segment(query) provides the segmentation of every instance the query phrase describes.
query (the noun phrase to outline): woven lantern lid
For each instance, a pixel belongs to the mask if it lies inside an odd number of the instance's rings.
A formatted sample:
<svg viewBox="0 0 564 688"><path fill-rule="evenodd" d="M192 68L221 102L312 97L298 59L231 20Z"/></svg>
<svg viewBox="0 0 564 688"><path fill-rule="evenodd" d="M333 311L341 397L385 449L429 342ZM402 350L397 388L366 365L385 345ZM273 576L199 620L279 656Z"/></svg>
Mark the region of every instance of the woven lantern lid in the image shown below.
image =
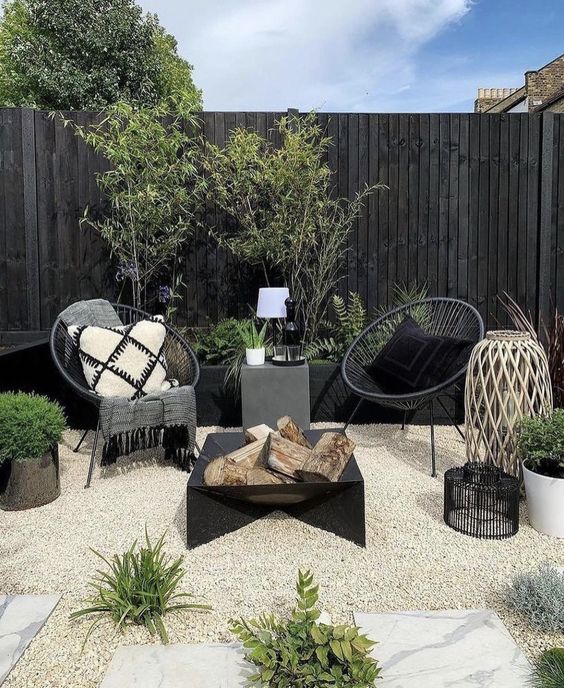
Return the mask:
<svg viewBox="0 0 564 688"><path fill-rule="evenodd" d="M529 333L520 331L512 330L491 330L486 333L486 339L494 341L502 341L513 342L526 341L531 340L531 336Z"/></svg>

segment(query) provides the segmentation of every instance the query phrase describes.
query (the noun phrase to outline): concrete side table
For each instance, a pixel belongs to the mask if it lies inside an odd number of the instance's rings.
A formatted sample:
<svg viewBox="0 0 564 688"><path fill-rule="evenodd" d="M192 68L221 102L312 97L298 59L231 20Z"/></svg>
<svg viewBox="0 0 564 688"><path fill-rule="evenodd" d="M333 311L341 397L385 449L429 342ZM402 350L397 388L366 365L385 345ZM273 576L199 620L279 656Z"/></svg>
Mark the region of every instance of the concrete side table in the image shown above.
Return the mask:
<svg viewBox="0 0 564 688"><path fill-rule="evenodd" d="M262 366L249 366L243 363L241 378L242 420L244 429L263 423L275 428L277 419L282 416L289 415L304 429L310 429L310 409L309 368L307 362L299 366L277 367L268 361Z"/></svg>

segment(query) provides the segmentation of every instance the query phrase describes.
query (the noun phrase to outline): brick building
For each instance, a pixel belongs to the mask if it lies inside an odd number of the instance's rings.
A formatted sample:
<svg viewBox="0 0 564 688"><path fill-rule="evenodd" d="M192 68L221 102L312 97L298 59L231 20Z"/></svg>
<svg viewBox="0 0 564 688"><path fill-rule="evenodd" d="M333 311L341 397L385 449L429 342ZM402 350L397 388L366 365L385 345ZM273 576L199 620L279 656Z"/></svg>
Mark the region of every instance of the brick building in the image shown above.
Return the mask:
<svg viewBox="0 0 564 688"><path fill-rule="evenodd" d="M478 88L478 98L475 100L474 111L480 113L531 112L547 111L564 112L564 55L561 55L537 70L525 72L525 84L517 88Z"/></svg>

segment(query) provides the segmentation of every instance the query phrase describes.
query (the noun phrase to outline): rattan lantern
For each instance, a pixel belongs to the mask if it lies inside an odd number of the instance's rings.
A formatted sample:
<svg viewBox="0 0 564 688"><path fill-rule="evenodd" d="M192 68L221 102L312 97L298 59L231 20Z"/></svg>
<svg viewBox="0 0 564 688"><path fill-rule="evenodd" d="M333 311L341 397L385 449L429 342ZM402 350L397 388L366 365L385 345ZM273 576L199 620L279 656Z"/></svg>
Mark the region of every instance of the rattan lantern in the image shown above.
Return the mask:
<svg viewBox="0 0 564 688"><path fill-rule="evenodd" d="M502 330L488 332L484 340L478 343L472 351L467 371L465 393L466 447L468 461L475 462L493 463L510 475L520 477L520 465L516 450L517 433L522 417L548 413L552 408L552 393L547 358L541 346L528 333Z"/></svg>

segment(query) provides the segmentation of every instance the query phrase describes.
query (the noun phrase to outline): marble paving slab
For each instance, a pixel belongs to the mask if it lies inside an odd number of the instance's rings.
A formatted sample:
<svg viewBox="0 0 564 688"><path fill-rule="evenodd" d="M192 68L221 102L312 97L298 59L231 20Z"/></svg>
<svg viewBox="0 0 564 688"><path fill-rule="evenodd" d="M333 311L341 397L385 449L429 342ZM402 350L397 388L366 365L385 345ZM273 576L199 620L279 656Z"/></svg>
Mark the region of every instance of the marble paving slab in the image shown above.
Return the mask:
<svg viewBox="0 0 564 688"><path fill-rule="evenodd" d="M100 688L242 688L247 685L246 678L254 669L244 661L241 649L235 645L199 645L177 644L175 645L149 645L121 646L115 653Z"/></svg>
<svg viewBox="0 0 564 688"><path fill-rule="evenodd" d="M60 600L60 595L0 595L0 686L32 640L42 627Z"/></svg>
<svg viewBox="0 0 564 688"><path fill-rule="evenodd" d="M382 680L378 682L379 688L526 688L530 668L527 660L496 613L491 610L448 610L444 611L420 611L378 614L354 613L356 623L372 640L379 641L371 653L380 661Z"/></svg>

